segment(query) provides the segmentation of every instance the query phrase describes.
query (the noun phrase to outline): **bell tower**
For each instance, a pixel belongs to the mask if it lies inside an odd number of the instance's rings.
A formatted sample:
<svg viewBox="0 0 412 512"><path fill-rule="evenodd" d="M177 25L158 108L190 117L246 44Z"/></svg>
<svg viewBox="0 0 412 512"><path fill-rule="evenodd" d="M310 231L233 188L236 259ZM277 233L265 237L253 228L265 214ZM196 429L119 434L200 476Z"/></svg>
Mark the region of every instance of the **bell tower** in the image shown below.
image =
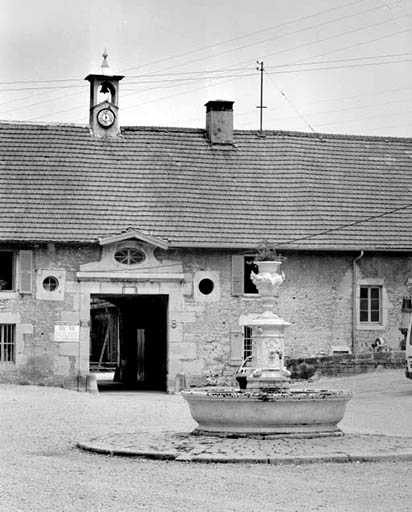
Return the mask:
<svg viewBox="0 0 412 512"><path fill-rule="evenodd" d="M84 78L90 82L90 111L89 122L94 136L103 137L112 137L120 134L120 128L118 119L119 83L124 77L119 75L112 75L107 72L109 66L107 60L107 52L103 52L103 61L101 67L102 72L99 74L90 74Z"/></svg>

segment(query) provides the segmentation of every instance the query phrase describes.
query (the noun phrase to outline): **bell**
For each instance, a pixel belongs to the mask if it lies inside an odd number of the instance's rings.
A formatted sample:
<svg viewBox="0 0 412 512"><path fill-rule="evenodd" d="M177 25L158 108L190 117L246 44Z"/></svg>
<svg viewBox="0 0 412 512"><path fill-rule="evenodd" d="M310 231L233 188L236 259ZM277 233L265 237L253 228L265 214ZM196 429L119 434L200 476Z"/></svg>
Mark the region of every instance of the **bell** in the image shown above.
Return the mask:
<svg viewBox="0 0 412 512"><path fill-rule="evenodd" d="M107 83L104 82L101 87L100 92L100 93L105 94L110 93L110 90Z"/></svg>

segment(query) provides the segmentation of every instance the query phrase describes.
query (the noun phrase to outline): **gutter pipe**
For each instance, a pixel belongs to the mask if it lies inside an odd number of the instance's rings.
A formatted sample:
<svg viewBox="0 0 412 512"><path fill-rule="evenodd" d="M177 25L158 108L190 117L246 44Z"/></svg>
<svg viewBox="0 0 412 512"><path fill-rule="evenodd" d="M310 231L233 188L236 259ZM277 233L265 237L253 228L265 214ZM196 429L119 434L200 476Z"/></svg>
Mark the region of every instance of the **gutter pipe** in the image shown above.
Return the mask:
<svg viewBox="0 0 412 512"><path fill-rule="evenodd" d="M364 254L363 249L360 253L353 261L352 266L352 337L351 344L352 353L353 355L355 352L356 326L357 326L357 304L356 299L357 299L356 295L357 289L357 262L362 258Z"/></svg>

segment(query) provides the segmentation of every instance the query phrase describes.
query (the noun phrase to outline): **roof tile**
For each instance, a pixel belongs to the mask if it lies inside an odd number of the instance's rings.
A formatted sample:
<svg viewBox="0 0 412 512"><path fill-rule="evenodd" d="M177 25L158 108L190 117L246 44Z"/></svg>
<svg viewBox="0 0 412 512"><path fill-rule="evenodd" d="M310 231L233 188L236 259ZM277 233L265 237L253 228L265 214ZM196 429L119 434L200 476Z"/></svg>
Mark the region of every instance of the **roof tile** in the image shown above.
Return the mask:
<svg viewBox="0 0 412 512"><path fill-rule="evenodd" d="M91 242L123 231L129 227L169 241L171 246L214 247L255 247L263 239L294 248L351 250L355 249L412 250L412 192L410 188L412 173L412 139L355 136L269 131L262 138L252 131L234 131L234 147L222 149L208 143L204 130L197 129L146 127L124 127L119 138L93 138L88 127L69 125L42 125L15 123L0 123L0 241L30 241Z"/></svg>

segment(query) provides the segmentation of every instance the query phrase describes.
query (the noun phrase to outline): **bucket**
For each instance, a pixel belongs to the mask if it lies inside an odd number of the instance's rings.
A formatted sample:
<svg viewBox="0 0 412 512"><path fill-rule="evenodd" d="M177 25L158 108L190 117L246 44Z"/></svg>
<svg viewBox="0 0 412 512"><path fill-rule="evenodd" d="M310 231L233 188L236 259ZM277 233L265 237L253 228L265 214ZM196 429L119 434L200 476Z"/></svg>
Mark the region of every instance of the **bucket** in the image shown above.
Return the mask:
<svg viewBox="0 0 412 512"><path fill-rule="evenodd" d="M175 393L177 393L186 388L186 380L185 375L182 371L182 373L177 373L175 379Z"/></svg>
<svg viewBox="0 0 412 512"><path fill-rule="evenodd" d="M86 392L91 393L93 394L98 393L98 389L96 375L92 373L86 376Z"/></svg>

